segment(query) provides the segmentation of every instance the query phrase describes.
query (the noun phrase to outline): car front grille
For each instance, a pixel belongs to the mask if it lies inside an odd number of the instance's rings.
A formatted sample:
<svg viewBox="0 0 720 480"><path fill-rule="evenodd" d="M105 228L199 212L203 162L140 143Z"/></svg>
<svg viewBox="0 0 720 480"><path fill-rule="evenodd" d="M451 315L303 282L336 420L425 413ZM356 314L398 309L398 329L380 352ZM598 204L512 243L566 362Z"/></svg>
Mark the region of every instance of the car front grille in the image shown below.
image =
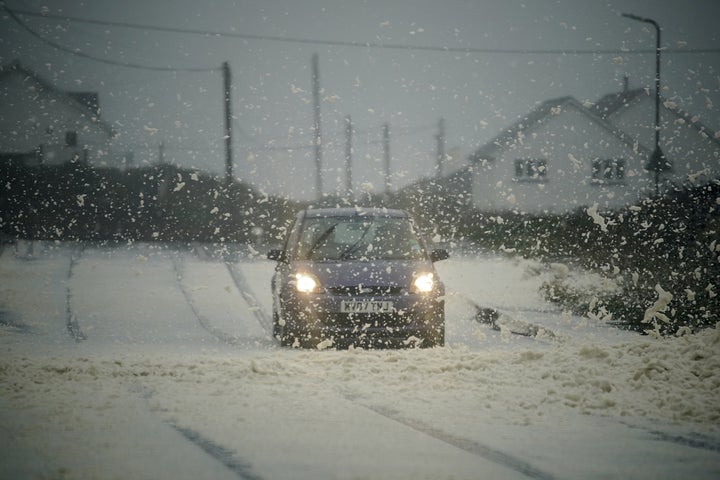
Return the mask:
<svg viewBox="0 0 720 480"><path fill-rule="evenodd" d="M326 288L327 292L335 296L346 296L350 297L369 296L379 297L399 295L403 293L403 288L398 286L341 286L339 287L332 287Z"/></svg>

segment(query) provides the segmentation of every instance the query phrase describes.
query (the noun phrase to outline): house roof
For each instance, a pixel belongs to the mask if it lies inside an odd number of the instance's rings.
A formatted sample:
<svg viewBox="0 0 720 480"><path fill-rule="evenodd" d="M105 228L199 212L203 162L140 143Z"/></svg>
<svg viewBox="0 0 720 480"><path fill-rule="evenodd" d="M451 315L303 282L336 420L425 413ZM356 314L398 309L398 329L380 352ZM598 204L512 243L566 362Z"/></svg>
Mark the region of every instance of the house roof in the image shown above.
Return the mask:
<svg viewBox="0 0 720 480"><path fill-rule="evenodd" d="M68 107L75 110L80 114L85 116L92 122L96 124L108 134L108 136L113 136L114 132L109 123L101 119L99 115L100 111L97 92L72 92L60 90L54 85L47 81L30 69L22 64L16 59L6 65L0 67L0 83L5 78L15 74L19 74L31 79L42 87L46 91L55 93L65 102Z"/></svg>
<svg viewBox="0 0 720 480"><path fill-rule="evenodd" d="M593 111L606 120L610 116L624 107L626 107L643 94L648 94L645 89L639 88L641 89L624 90L619 92L608 94L600 98L592 107Z"/></svg>
<svg viewBox="0 0 720 480"><path fill-rule="evenodd" d="M654 94L655 90L650 90L643 88L626 90L605 95L593 106L593 110L604 119L608 119L623 108L628 108L639 103L644 99L654 99ZM700 133L704 133L710 141L720 146L720 132L715 132L707 127L694 115L678 107L668 107L668 101L661 96L661 106L664 113L668 113L672 115L676 118L682 120Z"/></svg>
<svg viewBox="0 0 720 480"><path fill-rule="evenodd" d="M509 148L528 131L540 126L553 116L561 113L569 107L574 109L585 115L592 121L604 128L628 146L633 148L633 140L609 122L571 96L567 96L544 101L534 109L507 128L483 146L476 150L470 157L470 162L482 160L494 160L497 152Z"/></svg>
<svg viewBox="0 0 720 480"><path fill-rule="evenodd" d="M94 113L99 118L100 114L99 96L97 92L65 92L69 95L74 98L79 102L84 105Z"/></svg>

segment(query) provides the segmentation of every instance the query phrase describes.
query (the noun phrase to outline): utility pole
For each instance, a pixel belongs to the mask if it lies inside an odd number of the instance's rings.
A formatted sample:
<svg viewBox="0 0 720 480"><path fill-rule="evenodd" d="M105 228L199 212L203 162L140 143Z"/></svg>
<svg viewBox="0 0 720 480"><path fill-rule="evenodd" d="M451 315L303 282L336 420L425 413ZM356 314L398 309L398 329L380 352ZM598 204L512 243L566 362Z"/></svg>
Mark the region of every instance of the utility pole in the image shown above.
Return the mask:
<svg viewBox="0 0 720 480"><path fill-rule="evenodd" d="M390 146L390 131L389 124L385 123L383 126L383 141L385 176L385 193L387 196L390 192L390 165L391 161Z"/></svg>
<svg viewBox="0 0 720 480"><path fill-rule="evenodd" d="M443 166L445 159L445 123L444 118L440 118L438 125L438 134L436 135L437 147L437 161L436 178L441 179L443 175Z"/></svg>
<svg viewBox="0 0 720 480"><path fill-rule="evenodd" d="M345 159L346 181L346 193L348 196L352 196L352 155L353 151L352 144L353 128L351 116L347 115L345 118L345 126L346 142Z"/></svg>
<svg viewBox="0 0 720 480"><path fill-rule="evenodd" d="M232 146L232 121L231 98L231 93L232 83L230 67L227 61L222 64L223 79L224 85L223 91L225 115L225 151L226 155L225 160L225 182L228 187L232 182L233 173Z"/></svg>
<svg viewBox="0 0 720 480"><path fill-rule="evenodd" d="M317 199L320 200L323 194L322 181L322 147L321 124L320 95L319 66L318 54L316 52L312 58L312 85L314 104L314 142L315 158L316 180L316 189Z"/></svg>

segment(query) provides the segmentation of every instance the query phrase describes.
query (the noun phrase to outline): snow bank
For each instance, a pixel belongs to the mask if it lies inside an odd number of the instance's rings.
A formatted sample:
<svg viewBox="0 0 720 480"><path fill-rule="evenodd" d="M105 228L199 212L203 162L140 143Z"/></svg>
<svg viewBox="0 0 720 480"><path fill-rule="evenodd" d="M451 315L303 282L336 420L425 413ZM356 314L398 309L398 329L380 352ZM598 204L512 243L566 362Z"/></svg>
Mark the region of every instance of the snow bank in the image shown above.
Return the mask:
<svg viewBox="0 0 720 480"><path fill-rule="evenodd" d="M626 417L647 417L673 422L694 423L700 428L716 431L720 428L720 403L716 398L720 385L720 330L712 328L693 335L663 339L645 338L631 343L611 345L565 342L549 347L503 350L471 351L461 346L430 350L309 352L280 350L245 352L237 354L117 356L88 358L7 356L0 361L1 397L21 408L55 402L81 385L93 384L99 389L125 388L139 379L166 390L172 398L174 386L189 382L199 389L222 390L222 386L241 378L245 388L253 388L254 383L271 375L278 388L308 382L320 389L341 385L355 391L355 395L383 399L403 398L403 402L426 402L468 410L490 408L511 422L541 421L569 409L585 414L595 413ZM72 404L57 406L73 410ZM412 400L405 396L413 391Z"/></svg>

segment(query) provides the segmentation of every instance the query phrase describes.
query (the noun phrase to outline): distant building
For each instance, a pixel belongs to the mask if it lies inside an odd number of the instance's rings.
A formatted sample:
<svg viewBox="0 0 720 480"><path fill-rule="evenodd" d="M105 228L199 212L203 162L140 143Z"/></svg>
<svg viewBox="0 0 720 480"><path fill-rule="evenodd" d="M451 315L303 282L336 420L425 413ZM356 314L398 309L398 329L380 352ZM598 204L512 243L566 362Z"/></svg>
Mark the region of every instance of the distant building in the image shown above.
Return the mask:
<svg viewBox="0 0 720 480"><path fill-rule="evenodd" d="M654 147L654 97L645 90L629 90L625 88L623 92L607 95L594 104L583 104L571 97L548 100L506 129L471 155L469 161L472 174L472 204L477 209L490 212L511 211L536 214L547 213L563 213L596 205L601 210L614 210L633 204L655 192L655 173L645 169ZM711 180L720 178L720 136L704 127L698 119L676 108L672 102L664 101L661 115L661 149L674 167L660 174L661 189L706 183Z"/></svg>
<svg viewBox="0 0 720 480"><path fill-rule="evenodd" d="M597 204L600 209L614 209L635 202L653 190L653 177L644 170L643 165L650 152L619 129L570 96L545 102L509 127L472 155L470 159L473 174L472 189L473 206L484 211L514 211L537 214L548 213L563 213Z"/></svg>
<svg viewBox="0 0 720 480"><path fill-rule="evenodd" d="M103 165L108 163L108 153L113 134L111 127L101 119L97 92L62 92L16 60L0 69L0 161L14 160L29 165L52 165L70 162L85 162L92 165Z"/></svg>
<svg viewBox="0 0 720 480"><path fill-rule="evenodd" d="M699 117L683 111L671 100L661 99L660 110L660 148L673 167L662 175L665 182L676 186L704 184L710 180L720 178L720 132L713 132L703 125ZM646 148L653 150L655 143L655 92L647 89L628 89L626 80L624 91L604 96L593 106L593 110L605 119L621 129Z"/></svg>

